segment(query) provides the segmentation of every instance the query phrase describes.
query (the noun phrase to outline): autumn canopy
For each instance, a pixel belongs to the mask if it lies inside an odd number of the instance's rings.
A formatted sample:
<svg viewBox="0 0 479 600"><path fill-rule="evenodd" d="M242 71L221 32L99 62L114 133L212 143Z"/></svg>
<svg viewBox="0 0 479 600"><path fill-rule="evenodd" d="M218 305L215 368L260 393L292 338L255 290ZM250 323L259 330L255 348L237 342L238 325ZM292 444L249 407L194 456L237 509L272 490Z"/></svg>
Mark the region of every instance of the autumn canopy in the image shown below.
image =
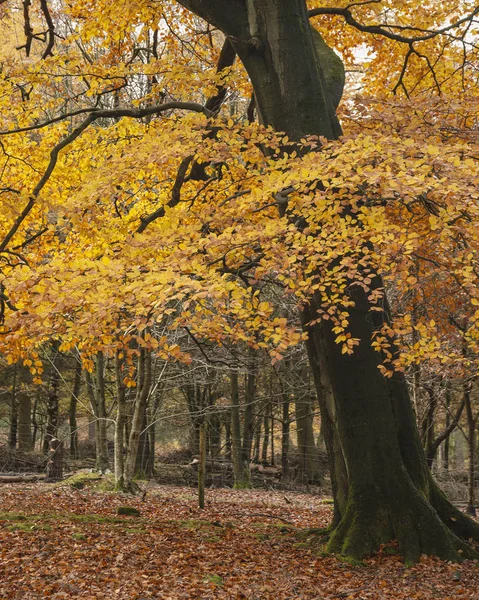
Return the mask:
<svg viewBox="0 0 479 600"><path fill-rule="evenodd" d="M472 552L466 540L479 537L478 527L448 504L431 479L418 439L404 373L420 364L464 379L477 376L479 349L479 224L478 73L478 7L471 1L370 0L366 2L285 0L73 0L69 2L0 0L2 45L0 52L0 352L12 363L21 361L39 382L43 371L40 348L54 340L63 353L77 348L85 368L92 370L97 354L116 360L125 386L135 386L136 358L144 348L167 360L189 362L191 358L170 333L185 330L195 340L227 346L245 345L268 352L273 362L280 361L290 347L306 342L327 434L336 506L329 550L359 557L396 538L404 555L414 560L423 552L454 559ZM341 56L347 82L336 114L334 93L340 83Z"/></svg>

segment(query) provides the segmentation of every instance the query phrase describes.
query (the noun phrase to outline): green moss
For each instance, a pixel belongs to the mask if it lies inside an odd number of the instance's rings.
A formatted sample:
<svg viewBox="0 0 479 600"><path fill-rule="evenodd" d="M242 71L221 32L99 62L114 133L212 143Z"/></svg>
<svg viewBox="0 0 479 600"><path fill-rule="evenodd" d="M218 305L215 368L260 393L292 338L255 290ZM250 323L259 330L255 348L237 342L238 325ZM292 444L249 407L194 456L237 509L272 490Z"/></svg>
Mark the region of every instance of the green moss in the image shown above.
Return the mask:
<svg viewBox="0 0 479 600"><path fill-rule="evenodd" d="M123 523L124 520L113 517L105 516L94 514L71 514L64 517L69 520L77 522L92 523Z"/></svg>
<svg viewBox="0 0 479 600"><path fill-rule="evenodd" d="M210 574L212 575L207 575L204 577L204 581L210 583L212 583L219 586L223 586L224 582L222 577L216 574Z"/></svg>
<svg viewBox="0 0 479 600"><path fill-rule="evenodd" d="M98 481L102 478L98 473L94 473L86 471L81 471L77 473L57 484L62 486L67 485L75 489L82 489L86 486L91 486L94 482Z"/></svg>
<svg viewBox="0 0 479 600"><path fill-rule="evenodd" d="M29 533L37 531L43 531L50 532L54 529L49 525L38 523L32 523L28 522L20 522L13 525L6 527L10 531L18 531L29 532Z"/></svg>
<svg viewBox="0 0 479 600"><path fill-rule="evenodd" d="M73 533L72 536L73 539L78 541L82 541L87 539L85 535L80 533Z"/></svg>
<svg viewBox="0 0 479 600"><path fill-rule="evenodd" d="M345 81L345 71L343 63L339 56L326 44L321 35L314 27L311 26L313 42L320 66L323 72L330 98L333 104L336 109L342 97Z"/></svg>
<svg viewBox="0 0 479 600"><path fill-rule="evenodd" d="M141 513L137 508L128 506L119 506L117 509L117 513L118 515L129 516L141 516Z"/></svg>
<svg viewBox="0 0 479 600"><path fill-rule="evenodd" d="M220 540L222 539L218 536L210 536L205 539L205 541L209 543L214 543L222 541Z"/></svg>
<svg viewBox="0 0 479 600"><path fill-rule="evenodd" d="M126 528L128 529L124 529L124 532L128 534L146 534L149 532L145 529L139 528Z"/></svg>
<svg viewBox="0 0 479 600"><path fill-rule="evenodd" d="M359 567L367 567L367 564L365 563L361 560L356 559L353 557L346 555L338 555L337 557L341 562L346 563L352 566Z"/></svg>
<svg viewBox="0 0 479 600"><path fill-rule="evenodd" d="M1 520L14 521L24 521L28 519L28 517L21 513L9 512L0 512L0 522Z"/></svg>
<svg viewBox="0 0 479 600"><path fill-rule="evenodd" d="M238 490L252 489L252 486L250 482L236 482L238 483L234 483L233 489Z"/></svg>

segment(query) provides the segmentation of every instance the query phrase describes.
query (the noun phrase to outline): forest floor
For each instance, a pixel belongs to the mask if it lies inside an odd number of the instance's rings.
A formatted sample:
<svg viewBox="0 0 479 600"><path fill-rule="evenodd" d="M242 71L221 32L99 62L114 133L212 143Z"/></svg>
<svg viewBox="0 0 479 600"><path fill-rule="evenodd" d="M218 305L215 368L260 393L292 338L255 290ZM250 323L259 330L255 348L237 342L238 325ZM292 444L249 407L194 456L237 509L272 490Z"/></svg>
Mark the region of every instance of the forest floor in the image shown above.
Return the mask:
<svg viewBox="0 0 479 600"><path fill-rule="evenodd" d="M72 598L120 600L225 598L229 599L354 599L383 600L479 599L479 564L469 561L454 565L426 556L414 567L407 567L398 556L384 551L363 563L354 565L322 554L299 540L295 528L319 527L327 525L331 517L331 505L318 496L291 492L207 490L205 510L197 508L195 489L159 486L148 487L146 495L133 497L55 484L0 484L0 600L68 599ZM140 516L118 516L119 506L136 507Z"/></svg>

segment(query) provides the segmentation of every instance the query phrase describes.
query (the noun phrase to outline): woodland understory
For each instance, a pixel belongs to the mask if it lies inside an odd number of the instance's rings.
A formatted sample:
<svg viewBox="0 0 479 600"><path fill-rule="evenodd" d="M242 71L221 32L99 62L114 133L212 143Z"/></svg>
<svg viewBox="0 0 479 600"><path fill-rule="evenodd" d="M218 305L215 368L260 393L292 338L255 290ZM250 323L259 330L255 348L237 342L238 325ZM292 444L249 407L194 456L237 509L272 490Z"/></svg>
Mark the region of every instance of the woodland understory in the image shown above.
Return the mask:
<svg viewBox="0 0 479 600"><path fill-rule="evenodd" d="M388 597L392 574L411 588L404 597L473 597L479 527L476 520L479 407L479 5L474 1L363 0L0 0L0 255L0 441L17 465L35 463L53 487L9 488L11 472L0 472L5 509L2 519L8 597L35 594L51 579L53 597L76 595L126 597L134 582L153 598L155 585L180 587L173 595L265 597L280 589L284 597ZM86 459L143 511L127 532L126 517L112 516L123 497L60 486L65 472ZM177 472L198 477L198 510L186 490L168 493L153 482L166 471L157 458L188 451ZM332 508L312 496L270 497L274 506L259 537L253 533L260 504L268 505L268 492L250 491L259 476L268 487L329 490ZM336 591L332 582L342 568L333 556L368 562L350 573L352 590ZM76 516L98 512L98 532L75 531ZM190 513L199 524L188 539L174 513ZM172 583L156 576L147 564L178 568ZM98 578L74 583L78 563ZM139 559L146 561L128 580L124 566ZM236 566L228 576L220 553L226 552ZM318 530L301 542L298 524ZM55 562L58 578L38 567ZM281 575L267 583L274 560ZM267 522L285 514L279 531ZM152 480L151 489L137 484L138 477ZM162 535L173 551L161 551ZM132 534L134 554L125 545ZM23 559L30 570L22 580Z"/></svg>

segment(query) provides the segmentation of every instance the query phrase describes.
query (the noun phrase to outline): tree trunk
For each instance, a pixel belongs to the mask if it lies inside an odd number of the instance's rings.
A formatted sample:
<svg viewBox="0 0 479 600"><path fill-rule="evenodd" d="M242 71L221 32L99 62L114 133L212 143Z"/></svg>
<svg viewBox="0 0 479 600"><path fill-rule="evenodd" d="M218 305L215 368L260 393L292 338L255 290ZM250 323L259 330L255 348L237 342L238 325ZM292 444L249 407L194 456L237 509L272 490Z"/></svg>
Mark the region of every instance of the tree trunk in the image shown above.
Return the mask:
<svg viewBox="0 0 479 600"><path fill-rule="evenodd" d="M15 449L17 444L18 416L18 409L17 386L17 365L15 364L13 368L13 374L11 391L10 410L10 421L9 426L8 445L10 449Z"/></svg>
<svg viewBox="0 0 479 600"><path fill-rule="evenodd" d="M70 400L69 413L70 441L70 458L74 459L78 459L78 436L77 413L78 400L81 388L81 383L82 367L80 359L78 358L75 366L74 383Z"/></svg>
<svg viewBox="0 0 479 600"><path fill-rule="evenodd" d="M122 359L118 351L115 358L116 395L117 403L117 411L115 423L114 440L114 468L115 486L121 490L124 484L123 478L124 466L124 440L126 413L126 387L124 383L124 375L122 370L123 364Z"/></svg>
<svg viewBox="0 0 479 600"><path fill-rule="evenodd" d="M424 416L422 422L422 426L421 435L426 458L429 468L432 468L435 452L433 452L435 433L435 416L437 405L437 399L435 389L429 386L424 386L429 396L429 402Z"/></svg>
<svg viewBox="0 0 479 600"><path fill-rule="evenodd" d="M305 395L301 395L295 398L295 403L297 435L297 441L299 457L299 467L297 477L300 483L307 484L321 484L321 474L319 456L315 443L315 438L313 428L313 400Z"/></svg>
<svg viewBox="0 0 479 600"><path fill-rule="evenodd" d="M138 391L135 404L124 465L123 478L123 488L128 491L134 491L136 487L133 482L133 478L135 474L135 470L141 432L151 388L151 353L141 348L138 369Z"/></svg>
<svg viewBox="0 0 479 600"><path fill-rule="evenodd" d="M94 425L96 459L96 468L101 472L105 472L109 467L107 439L105 395L104 374L104 362L103 355L100 351L96 358L95 379L90 372L85 371L88 393L90 401L91 409L95 418Z"/></svg>
<svg viewBox="0 0 479 600"><path fill-rule="evenodd" d="M270 420L268 412L269 412L269 400L268 403L265 407L265 413L263 417L263 428L264 430L263 435L263 439L261 457L261 462L265 467L268 463L268 450L269 446L270 426Z"/></svg>
<svg viewBox="0 0 479 600"><path fill-rule="evenodd" d="M49 459L47 464L46 477L45 481L50 482L55 482L63 480L63 442L55 438L50 439L49 452Z"/></svg>
<svg viewBox="0 0 479 600"><path fill-rule="evenodd" d="M333 470L336 506L335 519L328 548L334 552L360 558L378 549L380 545L396 539L405 558L414 562L422 553L439 555L443 559L458 560L461 556L477 556L464 541L472 537L479 541L479 526L453 507L437 488L427 466L405 380L400 373L386 380L379 370L380 356L371 346L371 337L378 323L370 308L367 295L361 288L351 286L351 298L355 304L350 313L350 334L361 341L352 355L342 354L329 320L306 328L309 334L308 353L313 370L324 366L323 378L332 393L332 403L325 400L320 372L313 375L329 428L327 445ZM319 135L331 139L339 137L340 128L327 97L321 65L313 46L305 0L249 0L225 4L219 0L179 0L182 4L221 29L231 40L251 79L258 109L264 123L284 132L295 142L306 135ZM317 298L302 312L303 324L314 318L322 299ZM378 277L375 287L384 287Z"/></svg>
<svg viewBox="0 0 479 600"><path fill-rule="evenodd" d="M256 418L254 434L253 462L258 463L260 462L261 436L262 432L262 418L259 414Z"/></svg>
<svg viewBox="0 0 479 600"><path fill-rule="evenodd" d="M465 403L467 423L468 462L468 495L466 511L469 515L476 516L475 501L475 458L476 436L476 421L473 414L471 399L471 393L472 383L468 381L464 386L463 392Z"/></svg>
<svg viewBox="0 0 479 600"><path fill-rule="evenodd" d="M47 406L47 420L43 445L43 451L45 455L49 452L51 440L57 438L58 432L59 406L59 398L60 376L58 365L59 359L58 343L54 343L52 347L53 348L48 395Z"/></svg>
<svg viewBox="0 0 479 600"><path fill-rule="evenodd" d="M251 453L253 437L254 413L255 389L255 382L256 378L254 372L251 371L246 374L246 385L244 419L243 428L242 453L242 459L244 464L249 465L251 458Z"/></svg>
<svg viewBox="0 0 479 600"><path fill-rule="evenodd" d="M17 396L18 400L18 449L21 451L28 452L33 449L32 429L31 410L31 399L30 394L23 392L18 392Z"/></svg>
<svg viewBox="0 0 479 600"><path fill-rule="evenodd" d="M290 404L288 395L286 393L282 393L283 402L282 403L282 430L281 453L282 480L287 480L289 477L289 464L288 460L289 450L290 424L290 418L289 414Z"/></svg>
<svg viewBox="0 0 479 600"><path fill-rule="evenodd" d="M242 449L241 430L241 424L239 400L238 372L232 370L230 374L231 388L231 436L232 456L234 479L234 489L240 489L251 488L250 471L249 464L244 461L244 457Z"/></svg>

